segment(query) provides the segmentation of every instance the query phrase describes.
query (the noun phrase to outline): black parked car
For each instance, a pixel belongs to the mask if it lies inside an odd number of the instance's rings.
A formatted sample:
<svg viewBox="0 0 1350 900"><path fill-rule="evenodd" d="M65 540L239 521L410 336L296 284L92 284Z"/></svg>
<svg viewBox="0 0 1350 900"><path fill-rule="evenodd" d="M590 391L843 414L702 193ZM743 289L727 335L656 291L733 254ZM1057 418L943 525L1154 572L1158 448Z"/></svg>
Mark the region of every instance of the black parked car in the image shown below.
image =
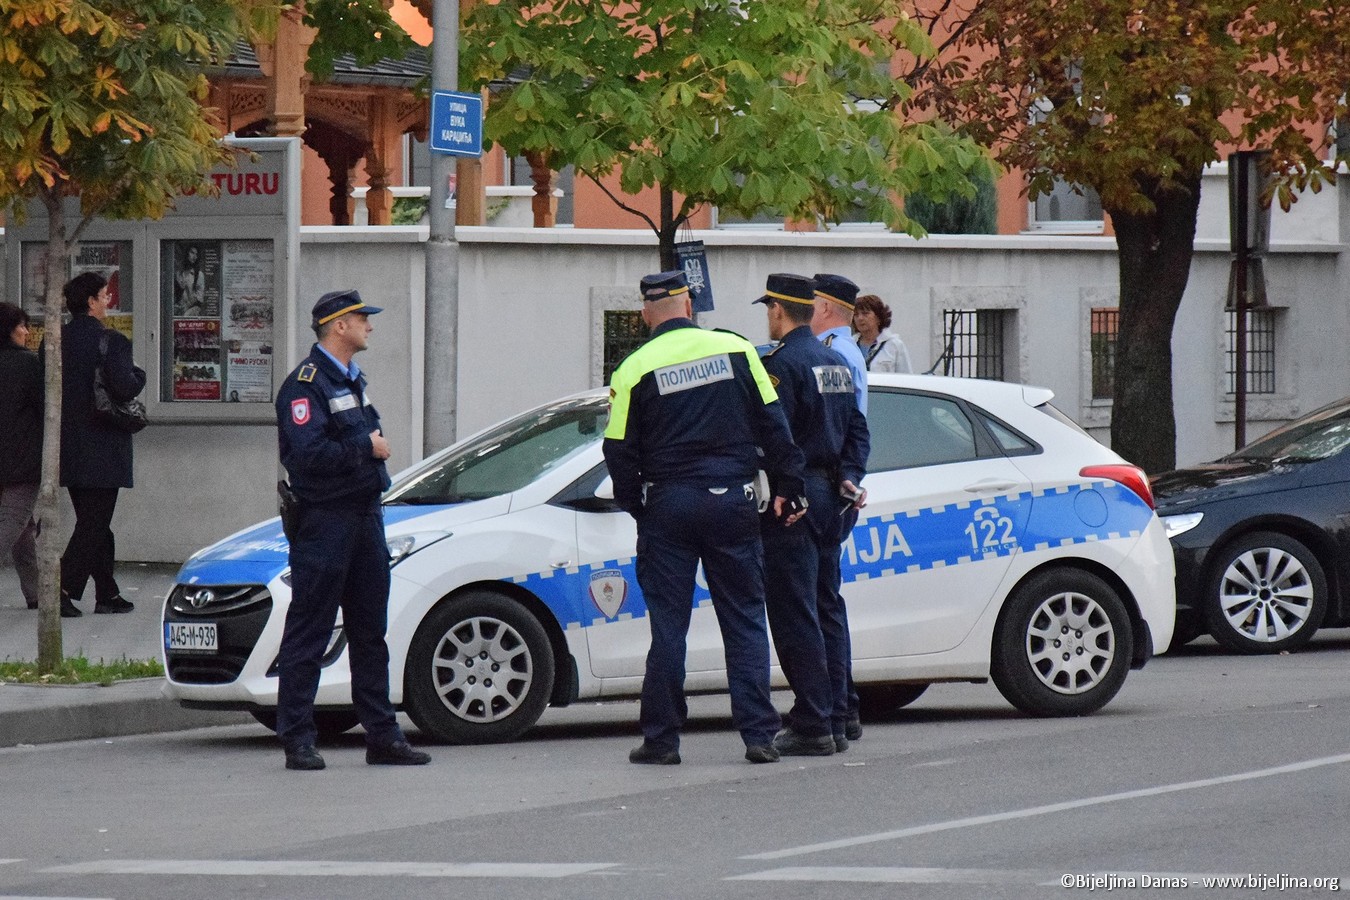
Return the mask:
<svg viewBox="0 0 1350 900"><path fill-rule="evenodd" d="M1174 647L1207 632L1228 649L1246 653L1272 653L1304 647L1319 627L1350 626L1350 397L1316 411L1215 462L1161 474L1152 480L1157 512L1165 526L1175 554L1177 615Z"/></svg>

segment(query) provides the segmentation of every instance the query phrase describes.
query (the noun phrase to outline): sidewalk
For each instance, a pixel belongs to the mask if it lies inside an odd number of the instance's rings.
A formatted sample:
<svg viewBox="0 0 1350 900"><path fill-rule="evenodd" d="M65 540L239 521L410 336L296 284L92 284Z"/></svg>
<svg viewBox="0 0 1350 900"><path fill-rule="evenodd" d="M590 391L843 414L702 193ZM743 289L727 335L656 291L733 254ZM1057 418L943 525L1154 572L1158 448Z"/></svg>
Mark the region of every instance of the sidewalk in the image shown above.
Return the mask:
<svg viewBox="0 0 1350 900"><path fill-rule="evenodd" d="M246 713L185 710L161 696L162 678L117 683L107 687L95 685L36 685L0 684L0 747L147 733L253 721ZM81 618L62 619L64 656L83 656L92 661L160 659L162 604L177 571L177 565L121 563L115 572L123 596L137 605L129 614L93 615L92 585L86 592L85 600L76 604L84 614ZM26 608L12 567L0 568L0 661L33 661L37 654L37 613Z"/></svg>

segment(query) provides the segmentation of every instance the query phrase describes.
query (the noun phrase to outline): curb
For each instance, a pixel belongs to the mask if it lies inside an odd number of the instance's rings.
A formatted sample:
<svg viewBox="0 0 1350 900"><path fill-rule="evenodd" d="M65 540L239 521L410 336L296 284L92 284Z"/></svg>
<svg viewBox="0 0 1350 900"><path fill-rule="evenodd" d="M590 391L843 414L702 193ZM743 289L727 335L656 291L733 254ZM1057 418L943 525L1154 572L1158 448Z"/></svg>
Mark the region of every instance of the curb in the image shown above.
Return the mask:
<svg viewBox="0 0 1350 900"><path fill-rule="evenodd" d="M248 713L184 709L161 694L163 679L141 679L108 685L42 685L0 684L0 746L7 747L145 734L248 723L255 721Z"/></svg>

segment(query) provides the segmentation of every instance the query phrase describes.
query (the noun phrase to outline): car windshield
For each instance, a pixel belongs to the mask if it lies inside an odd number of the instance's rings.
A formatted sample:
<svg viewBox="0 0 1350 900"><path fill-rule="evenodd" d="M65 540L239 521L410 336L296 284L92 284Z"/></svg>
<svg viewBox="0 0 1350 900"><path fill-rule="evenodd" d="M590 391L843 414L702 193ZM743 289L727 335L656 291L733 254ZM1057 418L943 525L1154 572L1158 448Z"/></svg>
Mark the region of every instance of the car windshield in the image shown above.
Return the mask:
<svg viewBox="0 0 1350 900"><path fill-rule="evenodd" d="M534 410L510 420L482 434L447 455L437 456L395 484L386 495L385 503L428 505L457 503L490 498L518 490L569 459L602 437L609 415L607 398L603 396L562 401Z"/></svg>
<svg viewBox="0 0 1350 900"><path fill-rule="evenodd" d="M1340 452L1350 445L1350 405L1342 403L1322 409L1277 430L1228 457L1231 460L1248 460L1313 461L1327 458Z"/></svg>

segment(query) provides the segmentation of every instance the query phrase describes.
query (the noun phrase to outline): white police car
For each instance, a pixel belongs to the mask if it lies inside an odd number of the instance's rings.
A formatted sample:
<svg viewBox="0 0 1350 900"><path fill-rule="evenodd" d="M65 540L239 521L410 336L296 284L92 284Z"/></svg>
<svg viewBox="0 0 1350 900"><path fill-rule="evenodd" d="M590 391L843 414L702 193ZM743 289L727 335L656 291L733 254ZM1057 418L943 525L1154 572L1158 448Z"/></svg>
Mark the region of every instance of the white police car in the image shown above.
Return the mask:
<svg viewBox="0 0 1350 900"><path fill-rule="evenodd" d="M1115 695L1127 674L1170 643L1175 612L1172 552L1153 509L1146 477L1057 413L1045 388L928 376L877 375L870 388L869 502L842 555L856 679L866 714L894 709L916 699L931 682L994 682L1011 704L1034 715L1080 715L1096 711ZM403 473L384 498L392 577L388 634L393 699L425 733L452 743L512 740L534 724L546 707L583 699L635 697L640 689L650 634L634 567L635 522L614 507L600 445L607 418L607 395L596 390L550 403L472 436ZM289 594L286 543L275 518L200 551L185 563L163 609L168 694L193 708L249 709L264 724L275 725L276 659ZM700 587L688 642L688 690L724 691L723 650L706 588ZM345 642L339 623L326 656L317 702L320 731L332 734L353 727Z"/></svg>

